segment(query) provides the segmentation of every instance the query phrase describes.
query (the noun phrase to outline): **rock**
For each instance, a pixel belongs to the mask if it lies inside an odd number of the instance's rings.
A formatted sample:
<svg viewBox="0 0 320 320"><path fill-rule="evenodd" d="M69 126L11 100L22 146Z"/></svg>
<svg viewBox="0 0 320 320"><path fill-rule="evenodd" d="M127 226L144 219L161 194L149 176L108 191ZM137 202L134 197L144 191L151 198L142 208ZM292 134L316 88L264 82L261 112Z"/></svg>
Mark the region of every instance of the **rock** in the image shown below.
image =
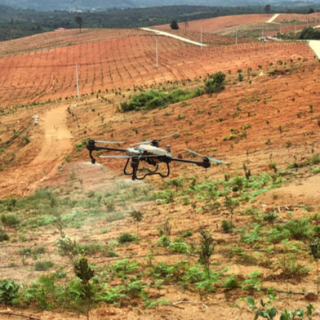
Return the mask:
<svg viewBox="0 0 320 320"><path fill-rule="evenodd" d="M314 301L318 300L318 296L315 292L311 291L307 291L306 293L305 291L304 297L305 299L310 301Z"/></svg>

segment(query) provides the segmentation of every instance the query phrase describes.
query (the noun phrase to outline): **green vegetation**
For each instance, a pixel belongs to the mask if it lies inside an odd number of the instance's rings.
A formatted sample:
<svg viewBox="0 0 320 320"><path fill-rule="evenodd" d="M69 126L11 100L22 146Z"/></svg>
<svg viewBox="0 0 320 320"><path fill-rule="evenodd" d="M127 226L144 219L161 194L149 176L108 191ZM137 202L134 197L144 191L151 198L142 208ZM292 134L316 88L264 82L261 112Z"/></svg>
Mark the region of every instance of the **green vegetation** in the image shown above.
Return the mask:
<svg viewBox="0 0 320 320"><path fill-rule="evenodd" d="M218 72L211 75L205 80L205 88L198 88L193 91L191 91L180 89L174 90L169 93L158 91L153 91L143 92L137 95L134 95L129 102L123 102L120 104L121 108L124 112L135 110L151 110L157 108L164 108L170 104L171 104L191 99L202 95L205 93L213 94L211 93L217 93L224 89L226 75L222 72ZM178 119L182 119L185 117L181 114Z"/></svg>
<svg viewBox="0 0 320 320"><path fill-rule="evenodd" d="M219 72L213 74L209 76L207 80L205 80L205 89L206 93L212 94L213 93L217 93L223 90L225 86L225 80L226 76L223 72L219 71Z"/></svg>
<svg viewBox="0 0 320 320"><path fill-rule="evenodd" d="M121 109L125 112L134 110L138 111L139 110L151 110L157 108L164 108L168 105L174 103L180 102L186 100L202 95L205 91L202 89L197 89L192 92L183 89L179 89L166 94L165 92L153 91L143 92L140 94L132 97L129 103L125 102L121 102Z"/></svg>
<svg viewBox="0 0 320 320"><path fill-rule="evenodd" d="M304 40L316 40L320 39L320 31L318 31L316 30L311 27L307 28L304 28L301 33L299 37L299 39Z"/></svg>
<svg viewBox="0 0 320 320"><path fill-rule="evenodd" d="M269 301L260 300L260 307L253 297L249 297L246 299L241 299L248 303L250 308L255 315L254 319L265 318L263 319L271 320L275 319L276 316L279 312L281 315L279 320L303 319L305 315L310 319L312 319L312 315L315 308L310 303L306 307L306 311L304 311L300 308L293 311L289 311L286 309L283 311L278 311L276 307L273 306L273 301L275 301L275 296L271 294L268 295Z"/></svg>

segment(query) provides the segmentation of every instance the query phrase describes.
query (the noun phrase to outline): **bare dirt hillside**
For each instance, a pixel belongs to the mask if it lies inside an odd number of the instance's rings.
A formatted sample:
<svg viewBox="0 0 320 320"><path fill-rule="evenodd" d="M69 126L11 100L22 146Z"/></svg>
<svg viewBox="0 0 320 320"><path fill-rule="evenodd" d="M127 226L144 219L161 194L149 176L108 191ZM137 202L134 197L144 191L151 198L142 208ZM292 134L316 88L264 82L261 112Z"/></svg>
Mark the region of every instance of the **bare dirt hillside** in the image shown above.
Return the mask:
<svg viewBox="0 0 320 320"><path fill-rule="evenodd" d="M267 291L277 295L273 303L278 309L277 320L281 311L303 309L311 302L315 309L320 308L319 298L309 302L304 296L307 291L317 292L318 281L317 264L310 254L310 243L319 238L320 108L320 64L309 47L303 43L247 43L199 49L175 40L159 37L159 69L154 66L154 37L137 36L105 40L1 58L2 107L0 111L0 234L8 236L0 242L0 279L10 279L22 284L19 306L0 305L0 320L16 319L1 312L25 314L43 320L87 319L73 265L80 255L85 255L96 275L92 282L97 287L96 304L90 312L90 319L171 319L236 319L250 320L255 316L241 297L267 298ZM103 140L124 141L118 145L125 148L132 144L161 137L173 133L178 134L160 142L162 148L170 143L173 156L202 161L184 149L190 149L202 154L226 161L227 165L213 165L207 170L193 165L172 163L170 178L149 177L143 181L132 181L122 174L126 159L101 159L96 151L97 164L92 165L85 146L88 137ZM207 94L166 106L146 110L123 112L120 104L152 89L166 94L178 89L193 91L203 87L206 75L221 70L227 74L224 88L220 93ZM234 28L232 23L245 24L245 17L225 17L219 28ZM73 67L79 60L81 98L75 98L75 75ZM212 237L211 252L205 266L203 264L204 235ZM269 15L253 17L251 23L269 19ZM140 222L134 218L138 211L141 215ZM34 125L35 114L39 119L38 125ZM312 319L320 318L316 311ZM66 245L69 236L72 241Z"/></svg>

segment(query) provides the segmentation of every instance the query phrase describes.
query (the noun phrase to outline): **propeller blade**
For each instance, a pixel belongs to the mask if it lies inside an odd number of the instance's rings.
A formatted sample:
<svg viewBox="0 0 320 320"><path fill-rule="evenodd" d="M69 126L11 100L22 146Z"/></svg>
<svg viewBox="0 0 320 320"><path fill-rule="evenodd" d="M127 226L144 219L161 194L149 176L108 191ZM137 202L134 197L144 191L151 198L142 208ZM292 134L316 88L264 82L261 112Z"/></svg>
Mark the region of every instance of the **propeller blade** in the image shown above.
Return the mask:
<svg viewBox="0 0 320 320"><path fill-rule="evenodd" d="M160 139L155 139L148 141L141 142L137 143L132 144L134 145L139 145L153 143L151 142L155 140L158 141L163 140L163 139L171 137L176 135L179 133L175 133L173 134L159 138Z"/></svg>
<svg viewBox="0 0 320 320"><path fill-rule="evenodd" d="M120 159L129 159L133 157L131 156L98 156L101 158L105 158Z"/></svg>
<svg viewBox="0 0 320 320"><path fill-rule="evenodd" d="M188 149L184 149L191 153L198 155L202 157L205 157L209 159L210 161L218 163L223 163L225 164L226 162L220 160L214 159L216 158L211 158L198 153Z"/></svg>
<svg viewBox="0 0 320 320"><path fill-rule="evenodd" d="M66 137L69 138L77 140L92 140L96 142L97 143L101 143L110 144L114 143L115 144L120 144L124 142L112 141L108 141L96 140L88 138L72 137Z"/></svg>
<svg viewBox="0 0 320 320"><path fill-rule="evenodd" d="M149 158L160 157L157 155L138 155L136 156L100 156L100 158L106 158L121 159L128 159L136 157L145 158Z"/></svg>
<svg viewBox="0 0 320 320"><path fill-rule="evenodd" d="M110 141L108 141L94 140L96 143L101 143L110 144L114 143L115 144L120 144L124 142Z"/></svg>

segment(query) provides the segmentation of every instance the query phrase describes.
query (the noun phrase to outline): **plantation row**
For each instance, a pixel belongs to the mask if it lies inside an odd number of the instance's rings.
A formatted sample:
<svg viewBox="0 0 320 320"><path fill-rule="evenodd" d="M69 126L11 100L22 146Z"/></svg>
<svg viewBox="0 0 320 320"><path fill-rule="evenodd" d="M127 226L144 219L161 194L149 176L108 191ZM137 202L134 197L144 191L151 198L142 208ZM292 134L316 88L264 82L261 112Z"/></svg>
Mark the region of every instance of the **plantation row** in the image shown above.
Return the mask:
<svg viewBox="0 0 320 320"><path fill-rule="evenodd" d="M249 15L245 15L227 16L201 20L191 21L187 23L186 28L189 31L200 32L201 26L204 33L217 33L226 34L235 29L245 27L252 24L259 23L263 23L267 21L274 16L271 14L251 14ZM154 29L166 31L170 32L170 24L165 25L153 27ZM185 24L180 22L179 26L181 30L185 30Z"/></svg>
<svg viewBox="0 0 320 320"><path fill-rule="evenodd" d="M42 100L44 96L56 99L76 94L75 64L79 65L79 77L80 93L88 93L100 90L105 91L118 88L126 89L134 86L143 84L150 85L155 83L185 79L191 79L216 72L219 64L219 70L226 72L230 70L233 74L239 69L251 68L256 69L260 66L266 68L271 61L275 62L284 57L290 58L299 56L305 59L313 59L313 53L305 43L247 43L243 44L200 49L183 42L159 36L159 68L156 68L155 49L155 37L131 37L100 41L15 56L4 57L0 59L0 64L2 71L0 78L1 90L0 88L2 106Z"/></svg>
<svg viewBox="0 0 320 320"><path fill-rule="evenodd" d="M0 42L0 56L10 55L25 52L41 50L56 47L63 46L90 41L94 41L114 37L144 35L150 33L137 29L82 29L81 34L78 29L68 30L54 31L14 40L4 42Z"/></svg>

